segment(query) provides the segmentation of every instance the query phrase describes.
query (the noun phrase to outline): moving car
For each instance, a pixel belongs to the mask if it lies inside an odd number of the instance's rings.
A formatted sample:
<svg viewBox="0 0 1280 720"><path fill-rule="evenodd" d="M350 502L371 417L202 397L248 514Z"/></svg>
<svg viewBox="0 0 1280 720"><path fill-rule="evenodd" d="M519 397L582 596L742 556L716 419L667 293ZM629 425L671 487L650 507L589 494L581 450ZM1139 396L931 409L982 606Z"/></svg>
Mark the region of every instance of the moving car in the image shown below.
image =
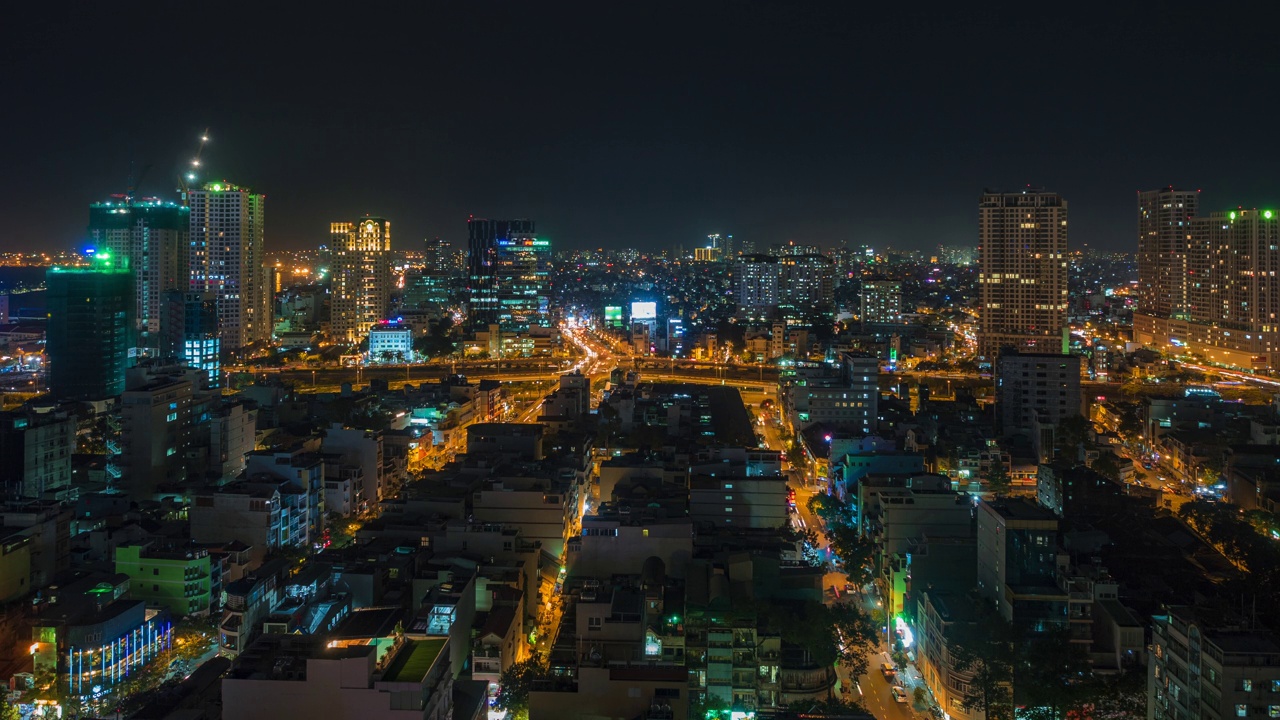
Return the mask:
<svg viewBox="0 0 1280 720"><path fill-rule="evenodd" d="M894 685L891 689L891 692L895 701L899 703L904 703L908 702L908 695L903 687Z"/></svg>
<svg viewBox="0 0 1280 720"><path fill-rule="evenodd" d="M880 667L882 673L886 679L892 679L896 674L896 669L892 663L882 663Z"/></svg>

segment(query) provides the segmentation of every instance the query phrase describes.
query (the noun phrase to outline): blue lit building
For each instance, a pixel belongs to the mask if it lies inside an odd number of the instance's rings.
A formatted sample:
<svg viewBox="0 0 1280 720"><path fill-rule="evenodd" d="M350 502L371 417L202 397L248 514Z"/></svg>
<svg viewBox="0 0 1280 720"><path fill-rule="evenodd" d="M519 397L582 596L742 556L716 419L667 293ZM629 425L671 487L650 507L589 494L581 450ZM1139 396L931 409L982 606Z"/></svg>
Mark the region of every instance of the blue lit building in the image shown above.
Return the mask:
<svg viewBox="0 0 1280 720"><path fill-rule="evenodd" d="M398 363L410 361L413 356L413 334L411 328L396 321L384 321L371 327L368 336L368 356L370 364L383 362Z"/></svg>
<svg viewBox="0 0 1280 720"><path fill-rule="evenodd" d="M221 387L221 337L216 294L209 293L173 291L165 294L166 309L163 318L161 351L165 356L179 358L189 366L207 371L209 388Z"/></svg>
<svg viewBox="0 0 1280 720"><path fill-rule="evenodd" d="M95 573L80 578L58 589L49 589L45 605L37 607L32 625L31 652L35 671L54 670L59 687L84 698L101 697L142 669L172 644L172 622L168 611L162 608L151 608L142 600L129 599L130 577L122 574Z"/></svg>

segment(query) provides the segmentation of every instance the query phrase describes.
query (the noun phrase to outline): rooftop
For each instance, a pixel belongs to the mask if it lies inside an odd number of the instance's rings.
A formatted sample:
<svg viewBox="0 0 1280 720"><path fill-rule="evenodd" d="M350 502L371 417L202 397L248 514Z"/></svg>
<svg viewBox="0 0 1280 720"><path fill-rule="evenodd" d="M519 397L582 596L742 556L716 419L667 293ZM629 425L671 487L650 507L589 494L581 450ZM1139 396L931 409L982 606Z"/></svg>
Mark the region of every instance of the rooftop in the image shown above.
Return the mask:
<svg viewBox="0 0 1280 720"><path fill-rule="evenodd" d="M397 682L414 683L421 682L428 674L447 641L444 637L431 639L406 641L406 646L401 649L388 668L383 678L383 682Z"/></svg>

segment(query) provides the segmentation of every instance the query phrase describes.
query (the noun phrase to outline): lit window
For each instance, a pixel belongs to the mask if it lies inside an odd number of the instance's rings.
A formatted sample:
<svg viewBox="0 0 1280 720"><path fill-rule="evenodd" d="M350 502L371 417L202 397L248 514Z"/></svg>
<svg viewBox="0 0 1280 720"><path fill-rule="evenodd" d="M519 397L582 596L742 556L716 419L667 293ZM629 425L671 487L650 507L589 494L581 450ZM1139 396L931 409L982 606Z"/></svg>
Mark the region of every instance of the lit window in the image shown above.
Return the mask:
<svg viewBox="0 0 1280 720"><path fill-rule="evenodd" d="M1235 713L1237 717L1247 717L1248 713L1248 708L1247 704L1237 704L1235 707Z"/></svg>

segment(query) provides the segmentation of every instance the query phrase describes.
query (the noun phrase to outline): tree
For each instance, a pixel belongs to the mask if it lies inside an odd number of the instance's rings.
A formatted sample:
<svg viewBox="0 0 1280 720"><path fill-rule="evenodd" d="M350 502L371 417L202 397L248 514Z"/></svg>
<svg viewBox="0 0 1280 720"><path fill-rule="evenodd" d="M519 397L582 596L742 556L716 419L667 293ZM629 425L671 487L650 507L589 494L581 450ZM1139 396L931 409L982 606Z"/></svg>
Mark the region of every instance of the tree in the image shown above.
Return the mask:
<svg viewBox="0 0 1280 720"><path fill-rule="evenodd" d="M1021 715L1032 720L1061 720L1079 715L1091 693L1087 681L1089 674L1088 657L1082 645L1071 642L1070 631L1063 629L1036 634L1024 644L1015 674L1021 702L1025 702L1026 707Z"/></svg>
<svg viewBox="0 0 1280 720"><path fill-rule="evenodd" d="M843 571L848 577L850 582L860 587L871 582L873 578L872 566L875 552L875 547L873 543L861 537L853 526L844 522L838 522L827 526L826 533L831 550L838 560Z"/></svg>
<svg viewBox="0 0 1280 720"><path fill-rule="evenodd" d="M993 612L979 622L954 625L949 634L949 647L957 670L962 673L972 673L972 680L968 683L962 704L967 711L982 711L989 720L1013 720L1012 684L1015 655L1014 650L1015 632L1011 626Z"/></svg>
<svg viewBox="0 0 1280 720"><path fill-rule="evenodd" d="M808 499L806 506L809 511L820 519L825 525L846 524L849 518L847 505L835 496L824 493L816 493Z"/></svg>
<svg viewBox="0 0 1280 720"><path fill-rule="evenodd" d="M703 693L691 704L690 717L700 720L705 720L709 718L716 718L727 715L731 708L730 704L720 696L707 693Z"/></svg>
<svg viewBox="0 0 1280 720"><path fill-rule="evenodd" d="M1120 467L1118 459L1113 453L1104 451L1099 456L1091 466L1094 471L1103 476L1113 481L1119 482L1120 478Z"/></svg>
<svg viewBox="0 0 1280 720"><path fill-rule="evenodd" d="M1139 670L1126 672L1118 676L1095 676L1089 680L1090 686L1091 706L1086 715L1094 720L1142 720L1146 718L1147 698L1146 673Z"/></svg>
<svg viewBox="0 0 1280 720"><path fill-rule="evenodd" d="M535 683L547 675L548 669L543 661L536 657L516 663L500 674L500 689L495 701L496 707L508 711L512 717L518 720L528 720L528 704L529 694Z"/></svg>
<svg viewBox="0 0 1280 720"><path fill-rule="evenodd" d="M997 458L991 465L987 475L986 483L989 491L998 496L1007 494L1011 486L1011 477L1005 464L1001 459Z"/></svg>
<svg viewBox="0 0 1280 720"><path fill-rule="evenodd" d="M1088 440L1088 434L1092 427L1091 421L1081 415L1066 417L1059 422L1055 431L1055 447L1057 454L1074 463L1078 456L1078 449Z"/></svg>

